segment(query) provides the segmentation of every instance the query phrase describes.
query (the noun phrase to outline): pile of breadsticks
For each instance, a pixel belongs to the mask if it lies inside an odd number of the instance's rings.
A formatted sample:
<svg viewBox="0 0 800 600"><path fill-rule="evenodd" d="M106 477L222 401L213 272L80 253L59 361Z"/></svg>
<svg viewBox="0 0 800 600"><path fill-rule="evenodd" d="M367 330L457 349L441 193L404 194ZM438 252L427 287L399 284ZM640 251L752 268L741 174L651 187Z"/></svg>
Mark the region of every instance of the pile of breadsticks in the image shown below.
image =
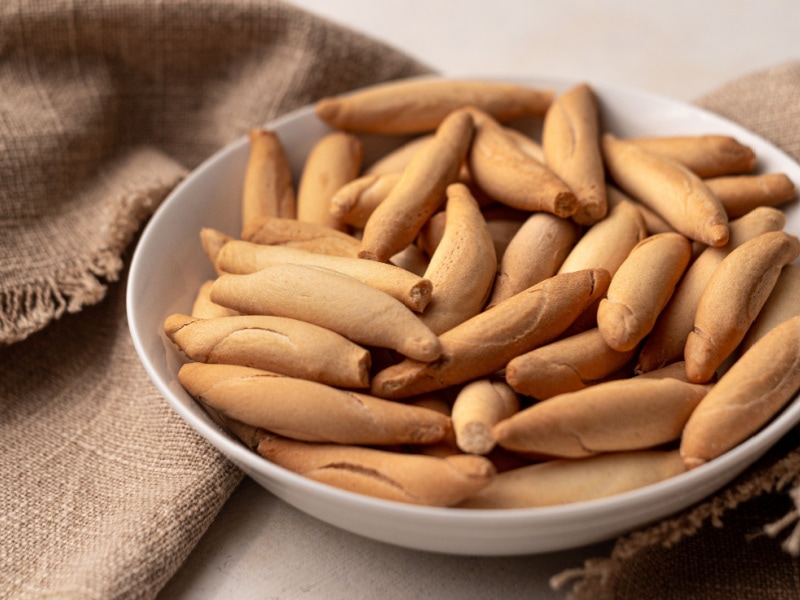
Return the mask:
<svg viewBox="0 0 800 600"><path fill-rule="evenodd" d="M754 151L730 136L713 134L622 138L604 129L596 91L582 83L562 93L499 82L423 79L397 82L319 101L315 112L331 128L308 153L296 189L285 150L276 131L252 130L242 197L242 233L237 239L209 227L199 232L203 247L218 276L202 285L190 314L173 314L164 321L165 334L186 357L178 381L226 428L267 460L320 482L380 498L424 505L497 508L553 505L607 496L660 481L713 460L762 428L800 389L800 265L800 240L784 231L786 218L777 206L796 200L796 185L783 173L758 173ZM396 140L395 149L365 164L364 135ZM539 123L536 135L512 126L522 122Z"/></svg>

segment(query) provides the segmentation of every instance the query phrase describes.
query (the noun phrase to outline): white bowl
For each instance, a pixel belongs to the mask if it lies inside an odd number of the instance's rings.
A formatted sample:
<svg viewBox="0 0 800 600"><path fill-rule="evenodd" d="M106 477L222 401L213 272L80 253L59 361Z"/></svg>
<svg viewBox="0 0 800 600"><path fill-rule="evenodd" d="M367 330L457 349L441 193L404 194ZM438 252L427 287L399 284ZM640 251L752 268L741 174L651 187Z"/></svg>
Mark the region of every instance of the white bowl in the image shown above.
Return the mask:
<svg viewBox="0 0 800 600"><path fill-rule="evenodd" d="M293 506L328 523L354 533L404 547L462 555L509 555L555 551L605 540L679 511L715 492L747 468L800 420L800 402L797 398L762 431L722 457L692 471L654 485L599 500L545 508L490 510L474 510L420 507L366 497L317 483L277 466L255 454L217 426L177 382L177 371L184 360L163 334L163 321L170 313L189 312L199 284L215 275L199 243L200 228L212 227L234 236L239 236L242 181L249 150L245 136L205 161L171 193L146 226L132 261L127 292L129 326L135 347L147 372L168 403L188 424L258 483ZM800 166L781 151L754 134L722 118L682 102L588 80L599 98L604 128L620 136L719 133L732 135L756 151L761 172L781 171L800 183ZM268 126L280 133L296 177L312 144L329 129L317 119L311 106L282 117ZM514 81L562 92L578 82L543 77ZM787 210L789 232L800 234L800 215L795 201ZM386 141L367 139L368 154Z"/></svg>

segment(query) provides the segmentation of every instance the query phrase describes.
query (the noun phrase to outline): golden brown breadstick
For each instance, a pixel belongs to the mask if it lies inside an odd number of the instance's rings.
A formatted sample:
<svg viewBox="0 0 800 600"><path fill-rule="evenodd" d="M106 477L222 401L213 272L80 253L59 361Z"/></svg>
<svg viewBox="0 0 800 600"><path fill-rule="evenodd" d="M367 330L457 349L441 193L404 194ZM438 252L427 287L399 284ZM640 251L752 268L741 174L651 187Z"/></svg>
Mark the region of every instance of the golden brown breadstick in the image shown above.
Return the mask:
<svg viewBox="0 0 800 600"><path fill-rule="evenodd" d="M740 354L747 350L759 339L776 326L796 316L800 316L800 265L791 263L784 266L773 289L755 321L749 329L739 349Z"/></svg>
<svg viewBox="0 0 800 600"><path fill-rule="evenodd" d="M360 229L364 227L369 217L378 205L385 199L401 177L401 172L378 175L365 175L357 178L342 186L331 198L331 212L334 218L343 223Z"/></svg>
<svg viewBox="0 0 800 600"><path fill-rule="evenodd" d="M711 380L720 366L731 354L742 340L774 287L783 266L795 259L800 253L800 239L783 231L775 231L762 234L742 244L727 255L715 270L699 300L692 330L687 337L684 353L688 379L698 383Z"/></svg>
<svg viewBox="0 0 800 600"><path fill-rule="evenodd" d="M289 219L270 217L260 217L252 220L243 228L242 239L255 243L269 245L285 245L323 254L342 256L357 257L360 249L360 241L345 233L326 226Z"/></svg>
<svg viewBox="0 0 800 600"><path fill-rule="evenodd" d="M519 399L514 391L504 382L485 379L478 379L467 384L460 390L454 402L451 415L453 430L457 446L464 452L475 454L486 455L495 447L495 441L492 434L492 427L502 420L508 418L519 410Z"/></svg>
<svg viewBox="0 0 800 600"><path fill-rule="evenodd" d="M252 273L272 265L292 263L327 268L353 277L392 296L416 312L422 312L429 303L432 293L432 285L430 281L394 265L348 257L325 255L287 246L262 245L240 240L231 240L221 248L217 256L217 267L222 273L241 274Z"/></svg>
<svg viewBox="0 0 800 600"><path fill-rule="evenodd" d="M483 307L490 292L497 268L494 245L490 232L477 203L465 185L456 182L447 187L446 220L442 238L432 256L424 278L432 283L433 290L429 304L419 318L437 335L448 330L478 313Z"/></svg>
<svg viewBox="0 0 800 600"><path fill-rule="evenodd" d="M779 231L785 226L786 215L777 209L766 207L760 207L741 217L730 222L730 238L726 245L718 248L708 247L690 264L667 305L661 312L653 329L642 347L636 368L636 372L645 372L656 369L683 358L686 340L693 327L695 314L700 297L705 289L715 269L730 252L746 241L768 231Z"/></svg>
<svg viewBox="0 0 800 600"><path fill-rule="evenodd" d="M416 153L387 198L379 204L369 218L364 229L360 257L384 262L413 242L423 225L443 201L447 186L455 181L471 141L474 127L470 113L465 110L457 110L447 116L438 129L433 140Z"/></svg>
<svg viewBox="0 0 800 600"><path fill-rule="evenodd" d="M567 256L578 240L580 235L579 227L573 222L548 213L539 212L531 215L514 233L503 253L487 308L493 306L515 294L556 274Z"/></svg>
<svg viewBox="0 0 800 600"><path fill-rule="evenodd" d="M303 169L297 191L297 217L299 221L314 223L340 230L346 229L343 223L337 219L331 211L331 199L342 186L356 178L360 172L363 156L363 144L356 136L343 132L333 132L324 136L316 143L307 157Z"/></svg>
<svg viewBox="0 0 800 600"><path fill-rule="evenodd" d="M584 225L591 225L606 215L607 207L604 165L600 148L600 126L597 102L593 91L588 84L577 84L556 98L545 115L542 134L542 146L547 166L570 187L577 199L578 207L571 219Z"/></svg>
<svg viewBox="0 0 800 600"><path fill-rule="evenodd" d="M624 201L628 202L635 206L640 212L644 220L646 230L649 235L653 234L674 231L673 227L657 214L645 206L636 201L613 185L606 184L606 195L609 211L619 204Z"/></svg>
<svg viewBox="0 0 800 600"><path fill-rule="evenodd" d="M257 450L261 456L282 467L320 482L353 492L388 500L426 506L453 506L488 485L496 474L492 463L483 456L463 454L441 458L416 454L407 454L357 446L307 443L264 435Z"/></svg>
<svg viewBox="0 0 800 600"><path fill-rule="evenodd" d="M606 218L591 226L576 243L559 268L559 273L572 272L589 268L604 268L613 276L632 250L646 235L645 223L641 214L632 203L623 201L613 208Z"/></svg>
<svg viewBox="0 0 800 600"><path fill-rule="evenodd" d="M760 206L779 206L796 198L797 190L793 181L783 173L767 173L765 174L730 176L723 176L705 179L704 183L717 197L725 209L730 219L739 217Z"/></svg>
<svg viewBox="0 0 800 600"><path fill-rule="evenodd" d="M217 273L222 274L217 265L217 257L221 248L229 241L234 238L216 229L206 227L200 229L200 239L203 250Z"/></svg>
<svg viewBox="0 0 800 600"><path fill-rule="evenodd" d="M555 341L512 359L506 367L506 380L513 389L519 393L542 400L564 393L576 391L597 383L621 369L635 357L635 349L619 351L609 347L596 327Z"/></svg>
<svg viewBox="0 0 800 600"><path fill-rule="evenodd" d="M469 170L476 184L495 200L511 207L529 211L546 211L562 217L571 217L577 208L577 201L573 192L551 169L522 150L510 136L505 128L490 116L477 110L472 110L477 127L468 158Z"/></svg>
<svg viewBox="0 0 800 600"><path fill-rule="evenodd" d="M677 231L692 239L711 246L723 246L728 240L728 220L726 212L719 201L698 176L680 163L667 157L649 150L631 141L619 139L607 133L602 136L602 148L606 166L613 181L625 192L660 215Z"/></svg>
<svg viewBox="0 0 800 600"><path fill-rule="evenodd" d="M687 420L710 386L688 383L675 378L635 377L601 383L573 392L562 394L534 404L497 424L492 431L499 446L517 452L530 452L557 457L582 457L601 453L652 448L678 439Z"/></svg>
<svg viewBox="0 0 800 600"><path fill-rule="evenodd" d="M669 232L647 237L634 247L611 280L607 295L598 305L597 320L598 330L609 346L617 351L628 351L636 347L652 329L660 313L672 295L691 258L691 245L688 239L679 233Z"/></svg>
<svg viewBox="0 0 800 600"><path fill-rule="evenodd" d="M434 134L430 133L412 138L404 143L376 159L373 163L366 167L364 171L364 175L380 175L396 173L401 173L406 167L415 153L434 138Z"/></svg>
<svg viewBox="0 0 800 600"><path fill-rule="evenodd" d="M690 135L664 136L630 138L630 141L650 151L660 154L680 163L702 178L750 172L756 166L756 156L752 148L741 143L733 137L725 135Z"/></svg>
<svg viewBox="0 0 800 600"><path fill-rule="evenodd" d="M369 386L370 355L368 351L333 331L306 322L275 316L247 315L202 319L174 313L165 320L164 329L170 340L191 360L207 363L239 365L257 368L281 374L346 388L362 388Z"/></svg>
<svg viewBox="0 0 800 600"><path fill-rule="evenodd" d="M460 504L459 508L480 508L489 509L538 507L560 505L603 498L639 488L671 478L685 471L678 451L645 450L600 455L581 459L564 459L548 461L511 470L497 475L489 486L478 492Z"/></svg>
<svg viewBox="0 0 800 600"><path fill-rule="evenodd" d="M259 369L234 365L194 363L183 364L178 374L181 385L193 396L225 416L293 439L351 444L373 444L434 443L442 439L450 427L450 418L434 411L336 388L319 383L275 374Z"/></svg>
<svg viewBox="0 0 800 600"><path fill-rule="evenodd" d="M513 296L489 310L480 313L441 335L442 356L433 362L407 360L382 370L374 376L371 388L374 395L394 398L407 397L444 388L490 374L505 366L512 358L555 339L594 301L605 294L610 278L608 271L597 269L557 275Z"/></svg>
<svg viewBox="0 0 800 600"><path fill-rule="evenodd" d="M797 392L800 387L800 317L793 317L767 333L733 364L695 410L686 425L682 438L680 451L687 468L692 469L716 458L754 434L778 412Z"/></svg>
<svg viewBox="0 0 800 600"><path fill-rule="evenodd" d="M274 131L261 128L254 128L249 131L250 150L243 183L242 208L242 222L246 223L255 217L266 216L289 218L296 218L296 200L290 165L280 138Z"/></svg>
<svg viewBox="0 0 800 600"><path fill-rule="evenodd" d="M214 282L213 280L208 280L201 284L192 306L191 312L191 316L197 318L210 318L232 316L240 314L237 311L224 307L212 302L210 298L210 290Z"/></svg>
<svg viewBox="0 0 800 600"><path fill-rule="evenodd" d="M224 274L216 280L211 290L211 301L244 313L283 316L313 323L337 332L357 343L394 349L405 356L422 360L435 360L441 353L441 346L437 337L413 312L393 297L356 279L328 269L294 264L272 265L254 273L242 275Z"/></svg>
<svg viewBox="0 0 800 600"><path fill-rule="evenodd" d="M419 133L436 129L449 113L467 105L481 108L502 122L525 116L543 115L551 103L553 95L552 91L501 82L425 78L404 80L381 84L362 90L343 95L321 99L316 106L317 115L333 127L342 130L389 134Z"/></svg>

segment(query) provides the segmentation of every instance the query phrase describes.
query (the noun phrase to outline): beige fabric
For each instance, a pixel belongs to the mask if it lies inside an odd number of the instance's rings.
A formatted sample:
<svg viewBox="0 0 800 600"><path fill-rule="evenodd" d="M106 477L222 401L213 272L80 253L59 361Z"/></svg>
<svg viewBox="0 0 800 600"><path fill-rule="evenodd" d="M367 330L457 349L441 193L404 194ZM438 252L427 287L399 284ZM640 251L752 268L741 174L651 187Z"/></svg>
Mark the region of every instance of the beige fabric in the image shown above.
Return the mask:
<svg viewBox="0 0 800 600"><path fill-rule="evenodd" d="M12 0L0 3L0 343L0 536L0 598L152 598L178 568L242 476L189 429L150 385L129 340L124 309L125 269L137 231L177 181L199 162L252 127L321 96L379 81L426 72L425 68L396 51L277 2L265 0L106 0ZM573 584L579 597L755 598L765 581L776 598L798 597L796 566L777 540L762 533L766 524L778 522L770 531L783 539L794 523L791 512L785 524L777 521L793 506L787 491L800 474L799 438L790 436L772 454L717 496L675 518L619 539L613 554L560 577L566 590ZM702 100L701 104L746 124L799 157L798 106L799 65L786 65L745 78Z"/></svg>
<svg viewBox="0 0 800 600"><path fill-rule="evenodd" d="M18 1L0 2L0 343L0 479L0 598L152 598L178 568L239 481L242 474L188 428L151 386L130 342L124 310L124 269L136 231L179 179L202 160L252 127L319 97L377 81L419 74L424 68L383 45L334 26L278 2L210 0Z"/></svg>

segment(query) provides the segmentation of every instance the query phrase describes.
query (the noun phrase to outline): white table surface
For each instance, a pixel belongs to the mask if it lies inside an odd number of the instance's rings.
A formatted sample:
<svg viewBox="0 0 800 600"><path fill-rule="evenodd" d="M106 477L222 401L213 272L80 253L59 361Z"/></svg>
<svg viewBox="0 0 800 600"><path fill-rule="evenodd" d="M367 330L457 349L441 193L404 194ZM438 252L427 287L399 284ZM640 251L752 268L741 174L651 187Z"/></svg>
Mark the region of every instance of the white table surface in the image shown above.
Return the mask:
<svg viewBox="0 0 800 600"><path fill-rule="evenodd" d="M398 47L446 75L559 76L625 85L691 101L736 76L800 57L800 2L796 0L676 0L653 2L638 0L380 0L294 0L297 5ZM358 537L308 517L246 479L238 488L180 570L163 590L160 599L379 599L565 598L565 592L550 590L549 579L565 569L580 567L585 559L608 556L612 541L576 550L534 556L481 558L439 555L398 548Z"/></svg>

